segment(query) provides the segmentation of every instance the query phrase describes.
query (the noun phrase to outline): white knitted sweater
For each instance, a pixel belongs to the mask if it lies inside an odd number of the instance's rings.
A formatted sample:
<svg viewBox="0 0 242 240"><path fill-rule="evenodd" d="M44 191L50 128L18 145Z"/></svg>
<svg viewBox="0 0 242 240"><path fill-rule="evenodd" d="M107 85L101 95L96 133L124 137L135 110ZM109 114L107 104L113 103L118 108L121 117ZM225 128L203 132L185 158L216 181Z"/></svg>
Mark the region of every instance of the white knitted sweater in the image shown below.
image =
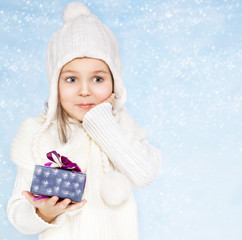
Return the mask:
<svg viewBox="0 0 242 240"><path fill-rule="evenodd" d="M159 152L147 142L145 132L134 121L125 110L118 122L113 115L111 104L107 103L102 103L88 112L85 116L82 124L74 122L71 127L72 131L71 135L71 139L66 145L61 145L58 139L56 125L54 122L49 129L41 138L38 150L43 164L47 161L45 156L47 152L55 150L62 155L67 156L71 161L76 162L87 175L86 185L83 198L87 200L87 204L82 209L65 213L59 216L50 224L44 221L35 213L35 209L21 194L22 191L30 189L33 173L35 163L31 149L32 140L34 135L42 125L44 121L43 117L29 118L24 121L13 143L11 153L12 159L18 166L18 171L15 185L13 193L8 205L8 213L9 221L21 232L25 234L35 234L39 233L39 239L44 240L56 239L60 240L64 239L85 240L134 240L138 239L138 227L136 201L133 195L125 202L118 206L109 206L101 199L99 188L104 173L103 168L102 154L105 153L109 160L110 167L117 170L127 177L134 188L145 187L153 181L158 171L161 160Z"/></svg>

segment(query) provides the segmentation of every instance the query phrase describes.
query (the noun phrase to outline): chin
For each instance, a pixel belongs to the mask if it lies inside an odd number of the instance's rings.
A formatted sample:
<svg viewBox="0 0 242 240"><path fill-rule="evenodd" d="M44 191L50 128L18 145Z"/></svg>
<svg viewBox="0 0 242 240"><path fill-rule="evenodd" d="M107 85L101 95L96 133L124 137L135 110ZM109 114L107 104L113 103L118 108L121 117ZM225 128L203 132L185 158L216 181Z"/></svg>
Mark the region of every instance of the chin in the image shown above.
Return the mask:
<svg viewBox="0 0 242 240"><path fill-rule="evenodd" d="M85 115L88 111L85 112L80 114L80 113L72 116L72 118L80 122L84 122L83 121Z"/></svg>

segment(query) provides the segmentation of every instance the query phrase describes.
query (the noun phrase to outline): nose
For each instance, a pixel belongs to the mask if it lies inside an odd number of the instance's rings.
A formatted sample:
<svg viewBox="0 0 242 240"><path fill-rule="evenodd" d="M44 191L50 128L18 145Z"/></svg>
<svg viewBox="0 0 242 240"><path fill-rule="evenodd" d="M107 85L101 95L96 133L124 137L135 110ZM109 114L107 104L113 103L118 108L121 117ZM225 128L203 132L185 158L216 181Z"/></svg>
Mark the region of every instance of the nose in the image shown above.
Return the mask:
<svg viewBox="0 0 242 240"><path fill-rule="evenodd" d="M90 89L90 85L89 87L88 81L82 80L84 81L80 81L79 86L77 87L79 87L78 91L78 95L83 96L89 96L91 94Z"/></svg>

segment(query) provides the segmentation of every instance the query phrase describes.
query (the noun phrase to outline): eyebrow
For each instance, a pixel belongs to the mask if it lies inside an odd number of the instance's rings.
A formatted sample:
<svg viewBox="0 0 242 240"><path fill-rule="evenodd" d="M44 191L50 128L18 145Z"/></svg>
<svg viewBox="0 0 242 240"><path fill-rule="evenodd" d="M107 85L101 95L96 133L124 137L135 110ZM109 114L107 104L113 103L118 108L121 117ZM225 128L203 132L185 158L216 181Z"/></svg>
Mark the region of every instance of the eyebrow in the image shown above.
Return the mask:
<svg viewBox="0 0 242 240"><path fill-rule="evenodd" d="M76 71L70 70L66 69L68 70L63 71L62 70L60 74L71 73L79 73Z"/></svg>
<svg viewBox="0 0 242 240"><path fill-rule="evenodd" d="M108 74L110 73L104 70L97 70L92 72L95 74Z"/></svg>
<svg viewBox="0 0 242 240"><path fill-rule="evenodd" d="M92 72L94 74L108 74L110 73L104 70L97 70ZM69 70L68 69L66 70L61 72L61 74L72 73L73 75L73 73L77 74L78 72L79 71Z"/></svg>

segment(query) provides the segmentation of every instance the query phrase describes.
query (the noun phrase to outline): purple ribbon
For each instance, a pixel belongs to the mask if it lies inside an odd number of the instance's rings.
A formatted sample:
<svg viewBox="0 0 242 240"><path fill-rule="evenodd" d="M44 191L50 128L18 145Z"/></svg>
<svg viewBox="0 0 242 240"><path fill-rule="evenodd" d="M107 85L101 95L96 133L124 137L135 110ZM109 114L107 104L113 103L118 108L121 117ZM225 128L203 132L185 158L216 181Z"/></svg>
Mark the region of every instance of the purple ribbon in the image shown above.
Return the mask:
<svg viewBox="0 0 242 240"><path fill-rule="evenodd" d="M61 167L56 167L62 169L70 170L74 172L77 172L82 173L81 169L79 167L76 163L71 162L68 158L64 156L59 156L61 155L56 152L56 151L52 151L46 154L47 158L52 162L48 162L44 165L50 167L52 167L50 166L54 163L55 163L59 164L53 159L52 154L54 154L55 155L61 165Z"/></svg>

